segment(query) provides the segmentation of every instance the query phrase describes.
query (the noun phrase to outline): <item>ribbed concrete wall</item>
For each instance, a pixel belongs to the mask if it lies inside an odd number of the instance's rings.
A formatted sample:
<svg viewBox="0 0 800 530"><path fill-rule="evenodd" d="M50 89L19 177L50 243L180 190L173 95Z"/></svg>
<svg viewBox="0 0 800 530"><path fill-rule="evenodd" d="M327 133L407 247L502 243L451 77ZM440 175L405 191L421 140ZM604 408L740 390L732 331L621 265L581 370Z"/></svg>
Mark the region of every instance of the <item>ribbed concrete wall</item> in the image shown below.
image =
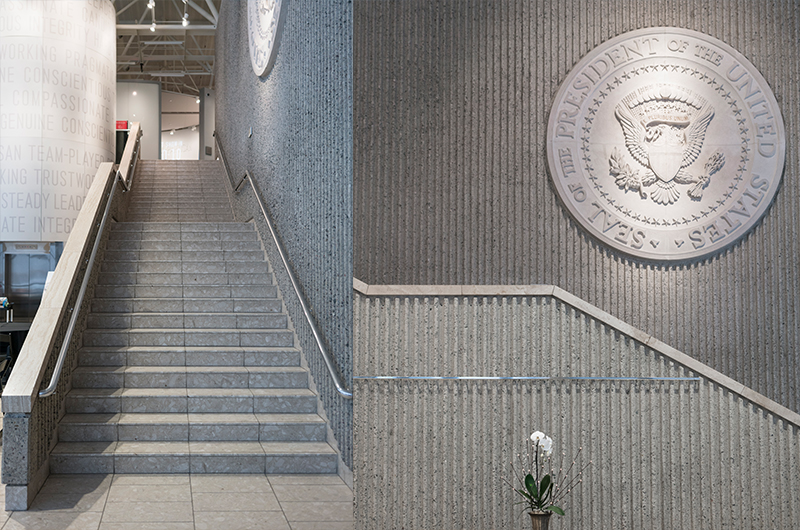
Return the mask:
<svg viewBox="0 0 800 530"><path fill-rule="evenodd" d="M724 0L574 0L412 1L355 1L354 12L354 276L370 284L555 284L794 410L800 412L800 279L797 263L800 258L800 194L797 126L800 122L800 14L796 0L754 1ZM711 34L744 54L768 81L779 103L787 131L786 169L782 186L765 218L745 240L723 253L702 262L666 266L629 259L596 243L565 211L552 188L546 162L545 137L551 102L570 69L594 47L626 31L653 26L675 26Z"/></svg>
<svg viewBox="0 0 800 530"><path fill-rule="evenodd" d="M216 127L233 176L237 179L247 170L253 175L273 216L293 266L332 351L347 381L351 376L352 268L352 6L345 0L294 0L284 3L288 11L275 65L269 76L261 80L253 72L248 54L247 1L223 2L216 39ZM346 465L351 465L351 403L338 398L274 247L267 245L268 254ZM248 185L233 201L238 221L255 218L265 242L270 238Z"/></svg>
<svg viewBox="0 0 800 530"><path fill-rule="evenodd" d="M366 297L355 293L354 310L355 380L354 463L357 528L362 529L498 528L525 529L531 524L502 478L510 475L509 465L533 430L540 429L552 436L568 460L582 446L581 462L592 461L582 486L565 501L567 516L553 520L552 529L624 528L629 529L786 529L800 527L800 430L704 378L698 380L640 381L555 379L547 381L389 381L370 378L376 376L453 376L652 377L699 378L655 351L551 297Z"/></svg>

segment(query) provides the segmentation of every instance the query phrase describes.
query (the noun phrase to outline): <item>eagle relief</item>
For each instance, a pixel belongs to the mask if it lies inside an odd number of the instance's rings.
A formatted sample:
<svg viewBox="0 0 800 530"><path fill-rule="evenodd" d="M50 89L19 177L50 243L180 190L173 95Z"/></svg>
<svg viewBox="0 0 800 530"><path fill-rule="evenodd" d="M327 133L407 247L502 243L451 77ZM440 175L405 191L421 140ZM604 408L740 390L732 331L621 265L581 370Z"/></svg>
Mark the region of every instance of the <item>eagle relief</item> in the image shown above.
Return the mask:
<svg viewBox="0 0 800 530"><path fill-rule="evenodd" d="M784 164L785 135L780 111L766 81L744 57L728 45L701 33L675 28L654 28L630 32L601 45L581 60L564 81L553 104L548 129L548 162L555 189L574 219L602 243L639 258L669 261L701 258L729 246L751 230L766 211L778 187Z"/></svg>
<svg viewBox="0 0 800 530"><path fill-rule="evenodd" d="M609 159L610 173L621 188L638 191L643 199L647 198L644 188L655 185L650 195L653 201L660 204L672 204L678 200L680 193L676 184L693 184L687 193L691 199L701 200L703 191L709 184L711 175L719 171L724 164L724 154L718 150L709 157L703 172L697 177L689 173L689 168L698 158L701 152L707 128L714 115L714 110L703 98L680 86L663 84L643 87L625 97L615 108L615 115L622 128L625 138L625 144L631 156L644 167L644 171L631 171L627 164L623 165L621 153L615 149Z"/></svg>

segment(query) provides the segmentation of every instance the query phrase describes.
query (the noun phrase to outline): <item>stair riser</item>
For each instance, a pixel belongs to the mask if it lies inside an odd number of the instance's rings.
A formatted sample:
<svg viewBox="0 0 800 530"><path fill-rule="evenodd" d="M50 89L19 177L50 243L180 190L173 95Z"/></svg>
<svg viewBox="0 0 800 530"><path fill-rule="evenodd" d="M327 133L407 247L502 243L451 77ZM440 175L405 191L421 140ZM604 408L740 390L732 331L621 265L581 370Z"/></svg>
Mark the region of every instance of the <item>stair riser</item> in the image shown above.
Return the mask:
<svg viewBox="0 0 800 530"><path fill-rule="evenodd" d="M169 273L101 272L98 279L98 285L121 286L133 285L158 286L164 285L171 286L183 285L192 286L196 285L215 286L229 285L234 286L257 285L269 285L273 284L272 274L266 273Z"/></svg>
<svg viewBox="0 0 800 530"><path fill-rule="evenodd" d="M255 241L141 241L119 240L108 240L106 248L109 250L115 250L130 251L134 250L147 251L169 251L173 252L180 251L260 251L261 247L259 243Z"/></svg>
<svg viewBox="0 0 800 530"><path fill-rule="evenodd" d="M184 423L86 424L68 423L59 425L59 441L66 442L161 441L212 441L216 442L231 441L303 442L323 442L326 438L325 424L317 423L265 424L251 423Z"/></svg>
<svg viewBox="0 0 800 530"><path fill-rule="evenodd" d="M336 473L336 455L297 455L285 456L237 454L225 455L118 455L109 454L93 455L81 455L53 454L50 458L50 472L57 474L91 473L142 474L183 474L187 473L204 474L216 473L235 474L251 474Z"/></svg>
<svg viewBox="0 0 800 530"><path fill-rule="evenodd" d="M251 285L183 286L179 285L163 286L127 285L123 286L105 285L98 285L94 295L99 298L172 298L211 299L246 298L256 297L271 298L277 298L277 287L273 285Z"/></svg>
<svg viewBox="0 0 800 530"><path fill-rule="evenodd" d="M130 250L108 250L105 255L105 259L112 261L138 261L142 262L155 261L173 261L180 257L181 262L227 261L231 262L257 260L265 267L269 267L268 263L264 262L264 254L263 250L240 251L225 251L221 250L201 251L180 251L180 255L173 250L158 251Z"/></svg>
<svg viewBox="0 0 800 530"><path fill-rule="evenodd" d="M120 331L88 330L83 333L83 345L93 347L114 346L118 347L131 346L192 346L207 347L216 346L221 347L244 346L290 347L294 345L294 334L290 331L249 331L245 330L237 331L212 332L184 330L168 331L150 331L140 330L125 332Z"/></svg>
<svg viewBox="0 0 800 530"><path fill-rule="evenodd" d="M89 329L142 329L152 328L161 329L165 328L195 330L193 329L288 329L288 317L284 315L247 315L225 314L200 315L170 314L135 315L104 315L90 314L87 323Z"/></svg>
<svg viewBox="0 0 800 530"><path fill-rule="evenodd" d="M294 413L315 413L317 408L316 398L312 396L242 396L202 397L148 396L131 396L89 397L67 396L66 409L67 414L124 413Z"/></svg>
<svg viewBox="0 0 800 530"><path fill-rule="evenodd" d="M120 222L113 225L112 233L123 232L159 232L170 231L189 232L196 231L207 232L211 231L228 232L254 232L253 224L233 222L205 222L181 223L179 230L174 228L175 224L169 223L143 222Z"/></svg>
<svg viewBox="0 0 800 530"><path fill-rule="evenodd" d="M168 372L158 373L119 373L97 372L90 373L80 372L73 375L72 384L73 388L308 388L308 377L306 372L265 373L172 373Z"/></svg>
<svg viewBox="0 0 800 530"><path fill-rule="evenodd" d="M145 232L119 231L113 231L109 233L109 241L253 241L257 241L257 234L253 231L222 232L218 231L186 231L175 230L171 231Z"/></svg>
<svg viewBox="0 0 800 530"><path fill-rule="evenodd" d="M96 313L181 313L185 312L200 313L278 313L284 310L281 301L276 299L196 299L192 300L186 299L93 299L92 304L92 311Z"/></svg>
<svg viewBox="0 0 800 530"><path fill-rule="evenodd" d="M220 260L198 261L137 261L133 260L121 261L114 261L106 260L102 266L102 272L115 274L122 273L138 273L179 274L183 273L198 274L222 274L226 273L263 274L269 273L269 268L264 262L258 263L239 261L224 262ZM181 256L172 256L173 260Z"/></svg>
<svg viewBox="0 0 800 530"><path fill-rule="evenodd" d="M79 366L231 366L278 367L285 366L300 366L299 353L291 351L281 352L159 352L138 352L111 351L107 352L80 352L79 357Z"/></svg>

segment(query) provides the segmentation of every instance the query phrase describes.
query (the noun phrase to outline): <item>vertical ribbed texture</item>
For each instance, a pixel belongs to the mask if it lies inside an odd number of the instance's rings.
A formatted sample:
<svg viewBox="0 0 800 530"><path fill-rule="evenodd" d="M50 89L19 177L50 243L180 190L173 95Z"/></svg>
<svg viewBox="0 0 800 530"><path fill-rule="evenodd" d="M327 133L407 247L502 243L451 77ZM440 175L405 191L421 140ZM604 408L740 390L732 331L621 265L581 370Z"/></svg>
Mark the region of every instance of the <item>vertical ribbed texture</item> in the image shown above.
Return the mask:
<svg viewBox="0 0 800 530"><path fill-rule="evenodd" d="M354 275L369 284L555 284L794 410L800 412L800 279L797 262L800 257L800 187L797 183L800 95L800 12L795 1L746 2L733 0L709 1L475 0L412 0L401 2L356 1L354 8ZM780 190L762 222L736 246L703 262L666 266L631 260L598 244L571 220L552 188L546 162L546 129L552 99L571 68L594 47L620 33L651 26L676 26L711 34L744 54L768 81L779 103L787 131L786 169Z"/></svg>
<svg viewBox="0 0 800 530"><path fill-rule="evenodd" d="M557 453L565 452L567 463L582 446L579 462L592 462L582 485L563 502L568 514L554 522L553 528L587 529L784 529L800 527L800 430L705 379L694 381L402 381L356 379L354 420L356 521L358 529L526 529L531 525L503 477L510 477L509 465L533 430L543 430L555 440ZM699 377L637 342L551 297L502 298L368 297L354 295L354 340L356 376L385 375L431 375Z"/></svg>
<svg viewBox="0 0 800 530"><path fill-rule="evenodd" d="M253 73L248 53L247 2L225 2L221 8L216 40L216 127L232 174L237 181L247 169L255 180L272 215L291 262L318 323L347 382L352 372L352 56L352 6L347 0L314 1L294 0L284 3L287 12L275 66L268 76L262 80ZM351 466L351 439L352 403L338 397L271 239L249 185L233 197L237 220L255 219L300 342L345 463Z"/></svg>

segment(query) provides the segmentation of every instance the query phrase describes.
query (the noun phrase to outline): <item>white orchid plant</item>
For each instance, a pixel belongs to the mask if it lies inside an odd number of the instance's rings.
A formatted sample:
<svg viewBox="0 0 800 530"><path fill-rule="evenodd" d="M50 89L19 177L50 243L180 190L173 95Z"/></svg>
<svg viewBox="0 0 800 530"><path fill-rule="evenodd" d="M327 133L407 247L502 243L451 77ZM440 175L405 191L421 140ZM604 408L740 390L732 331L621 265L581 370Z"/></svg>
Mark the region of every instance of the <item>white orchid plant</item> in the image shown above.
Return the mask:
<svg viewBox="0 0 800 530"><path fill-rule="evenodd" d="M512 470L521 487L514 485L507 481L523 499L519 503L524 504L527 511L534 513L555 513L559 515L565 515L564 509L557 505L576 487L582 483L582 473L591 463L586 464L574 476L570 476L582 447L578 451L565 474L561 465L556 473L553 466L551 458L553 453L554 442L551 438L540 431L535 431L529 436L532 443L532 451L525 455L518 455L520 470L515 469L512 463Z"/></svg>

